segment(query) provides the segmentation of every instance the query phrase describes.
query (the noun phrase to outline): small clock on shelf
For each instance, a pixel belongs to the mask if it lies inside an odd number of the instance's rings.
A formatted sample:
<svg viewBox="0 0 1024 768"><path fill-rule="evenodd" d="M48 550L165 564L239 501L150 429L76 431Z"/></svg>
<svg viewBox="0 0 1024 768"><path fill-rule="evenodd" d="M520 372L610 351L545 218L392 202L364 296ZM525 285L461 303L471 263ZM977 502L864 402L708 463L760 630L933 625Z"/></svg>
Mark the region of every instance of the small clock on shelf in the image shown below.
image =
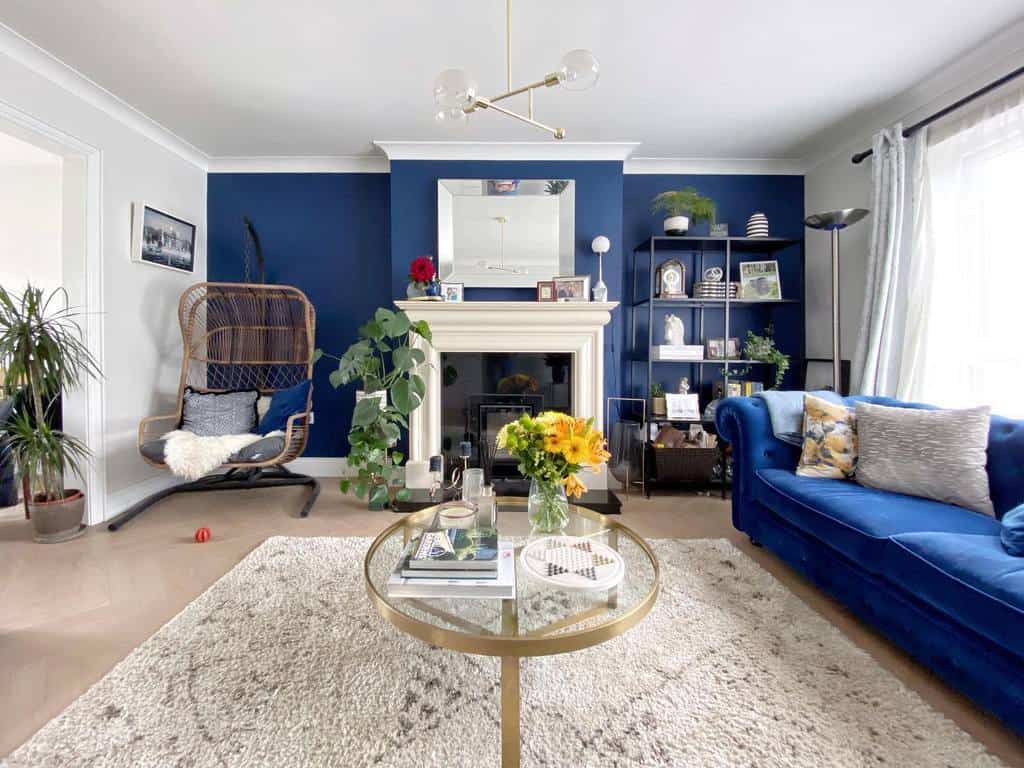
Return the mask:
<svg viewBox="0 0 1024 768"><path fill-rule="evenodd" d="M686 297L685 288L685 266L677 259L673 258L662 263L657 267L655 274L655 289L657 298L682 298Z"/></svg>

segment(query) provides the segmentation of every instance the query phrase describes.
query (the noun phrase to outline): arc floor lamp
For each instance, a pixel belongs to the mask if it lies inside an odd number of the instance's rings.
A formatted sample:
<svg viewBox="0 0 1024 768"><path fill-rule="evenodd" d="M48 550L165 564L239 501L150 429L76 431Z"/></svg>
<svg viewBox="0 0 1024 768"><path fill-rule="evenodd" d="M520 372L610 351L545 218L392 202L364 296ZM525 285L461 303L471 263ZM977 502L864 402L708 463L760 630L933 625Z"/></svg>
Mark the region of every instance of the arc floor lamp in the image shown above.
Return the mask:
<svg viewBox="0 0 1024 768"><path fill-rule="evenodd" d="M841 387L840 320L840 309L839 286L840 273L839 256L840 251L839 232L863 219L870 212L865 208L849 208L829 212L814 214L806 218L804 222L807 227L831 232L832 290L832 331L833 387L835 392L842 394Z"/></svg>

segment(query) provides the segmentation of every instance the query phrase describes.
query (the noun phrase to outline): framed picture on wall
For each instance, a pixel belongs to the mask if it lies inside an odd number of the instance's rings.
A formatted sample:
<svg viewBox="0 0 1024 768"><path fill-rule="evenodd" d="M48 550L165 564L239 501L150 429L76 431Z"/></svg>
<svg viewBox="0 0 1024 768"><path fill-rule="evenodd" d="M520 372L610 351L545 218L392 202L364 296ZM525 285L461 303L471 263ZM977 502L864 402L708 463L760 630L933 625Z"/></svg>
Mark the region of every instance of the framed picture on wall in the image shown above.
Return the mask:
<svg viewBox="0 0 1024 768"><path fill-rule="evenodd" d="M194 272L196 250L197 226L176 215L140 202L132 203L131 252L132 261L189 273Z"/></svg>

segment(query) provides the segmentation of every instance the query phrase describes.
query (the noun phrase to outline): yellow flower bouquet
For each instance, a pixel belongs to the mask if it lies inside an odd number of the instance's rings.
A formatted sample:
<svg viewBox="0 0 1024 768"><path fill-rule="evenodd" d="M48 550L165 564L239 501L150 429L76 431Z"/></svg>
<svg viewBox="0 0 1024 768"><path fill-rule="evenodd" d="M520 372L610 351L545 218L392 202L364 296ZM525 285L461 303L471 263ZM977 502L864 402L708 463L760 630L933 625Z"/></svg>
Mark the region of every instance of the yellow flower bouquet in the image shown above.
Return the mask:
<svg viewBox="0 0 1024 768"><path fill-rule="evenodd" d="M568 495L578 498L587 490L577 474L585 469L598 470L609 458L604 435L593 427L593 419L580 419L560 412L548 411L535 416L524 415L517 420L506 424L499 432L496 440L497 448L507 452L519 461L519 471L532 480L529 501L530 520L535 531L549 532L561 530L568 521Z"/></svg>

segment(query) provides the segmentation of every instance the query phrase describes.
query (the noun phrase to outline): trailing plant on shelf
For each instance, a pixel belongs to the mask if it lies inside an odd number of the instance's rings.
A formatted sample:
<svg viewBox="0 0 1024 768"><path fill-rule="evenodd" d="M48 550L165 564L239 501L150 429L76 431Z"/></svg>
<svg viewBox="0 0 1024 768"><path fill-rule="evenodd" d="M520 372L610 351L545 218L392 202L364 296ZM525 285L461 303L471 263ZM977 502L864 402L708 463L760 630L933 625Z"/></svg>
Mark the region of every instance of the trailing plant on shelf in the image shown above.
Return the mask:
<svg viewBox="0 0 1024 768"><path fill-rule="evenodd" d="M672 235L685 235L690 223L702 221L715 222L716 208L714 201L710 198L700 194L692 187L687 187L680 190L665 191L655 196L652 201L651 208L653 214L662 214L666 217L664 223L665 233Z"/></svg>
<svg viewBox="0 0 1024 768"><path fill-rule="evenodd" d="M99 367L86 346L76 318L82 313L69 305L66 291L60 287L48 295L30 284L17 296L0 286L0 360L6 360L5 388L14 394L16 409L14 417L4 428L4 453L13 459L27 492L25 501L33 521L38 541L58 541L79 534L84 507L84 492L65 488L64 480L66 472L82 476L82 467L90 456L85 444L54 426L54 409L59 407L61 394L77 388L86 377L100 377Z"/></svg>
<svg viewBox="0 0 1024 768"><path fill-rule="evenodd" d="M425 382L414 370L426 360L425 352L414 344L416 336L429 344L432 338L429 326L424 320L412 322L404 312L378 308L372 319L359 328L359 338L339 357L316 349L313 362L325 357L337 361L337 368L330 373L329 382L335 390L357 381L366 395L355 404L348 438L350 449L347 460L348 468L357 472L355 480L343 479L339 486L345 494L352 488L359 498L367 497L371 506L382 508L389 502L391 490L398 478L404 455L393 449L408 426L408 417L420 404L425 392ZM409 490L402 488L395 493L395 499L404 500L409 497Z"/></svg>
<svg viewBox="0 0 1024 768"><path fill-rule="evenodd" d="M771 363L775 369L775 381L772 388L778 388L781 384L790 365L790 358L776 347L774 339L774 327L770 325L765 330L765 336L758 335L751 331L747 332L745 344L745 354L748 359Z"/></svg>

